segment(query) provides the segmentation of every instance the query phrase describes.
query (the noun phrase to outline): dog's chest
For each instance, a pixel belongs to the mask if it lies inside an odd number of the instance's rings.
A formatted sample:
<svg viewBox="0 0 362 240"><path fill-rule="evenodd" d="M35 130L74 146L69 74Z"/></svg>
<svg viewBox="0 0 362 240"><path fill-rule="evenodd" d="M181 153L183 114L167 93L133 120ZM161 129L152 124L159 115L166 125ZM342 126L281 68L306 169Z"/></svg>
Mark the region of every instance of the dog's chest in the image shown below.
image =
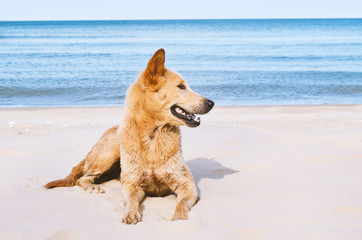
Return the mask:
<svg viewBox="0 0 362 240"><path fill-rule="evenodd" d="M155 158L146 158L139 156L125 154L121 158L122 173L121 174L121 182L127 182L133 185L138 185L144 190L147 195L152 196L164 196L169 194L172 192L169 185L171 180L175 177L175 173L183 171L182 159L181 152L177 152L174 156L161 160L161 157ZM166 157L167 153L166 155L162 157Z"/></svg>
<svg viewBox="0 0 362 240"><path fill-rule="evenodd" d="M147 195L149 195L160 196L169 194L171 190L170 189L167 183L169 178L167 173L166 172L161 174L159 172L157 173L153 170L149 170L144 171L142 179L140 185L143 188Z"/></svg>
<svg viewBox="0 0 362 240"><path fill-rule="evenodd" d="M169 159L180 151L181 143L180 136L179 132L164 132L160 131L152 136L150 136L148 140L144 142L141 150L140 154L144 159L147 162L153 165L157 165L165 163Z"/></svg>
<svg viewBox="0 0 362 240"><path fill-rule="evenodd" d="M121 178L121 182L128 182L129 184L141 186L145 191L147 195L151 195L160 196L169 194L170 190L168 182L170 180L182 161L180 145L181 147L181 138L179 129L176 127L166 127L158 129L151 134L146 135L140 134L125 134L121 145L121 165L122 169Z"/></svg>

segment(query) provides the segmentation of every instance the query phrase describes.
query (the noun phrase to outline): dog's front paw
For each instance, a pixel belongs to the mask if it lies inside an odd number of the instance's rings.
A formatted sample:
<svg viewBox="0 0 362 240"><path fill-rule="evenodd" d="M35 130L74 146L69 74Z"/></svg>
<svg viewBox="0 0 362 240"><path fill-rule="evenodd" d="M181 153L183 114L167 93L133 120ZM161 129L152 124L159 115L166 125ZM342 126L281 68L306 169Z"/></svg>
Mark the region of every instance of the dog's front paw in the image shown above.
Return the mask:
<svg viewBox="0 0 362 240"><path fill-rule="evenodd" d="M126 224L136 224L141 221L141 215L139 211L130 211L125 213L122 219L122 222Z"/></svg>
<svg viewBox="0 0 362 240"><path fill-rule="evenodd" d="M187 220L188 218L188 213L185 211L176 211L174 214L174 215L171 220L171 221L180 220Z"/></svg>
<svg viewBox="0 0 362 240"><path fill-rule="evenodd" d="M102 194L106 192L99 186L91 185L93 186L89 186L85 188L84 189L84 190L91 194L94 193L100 193Z"/></svg>

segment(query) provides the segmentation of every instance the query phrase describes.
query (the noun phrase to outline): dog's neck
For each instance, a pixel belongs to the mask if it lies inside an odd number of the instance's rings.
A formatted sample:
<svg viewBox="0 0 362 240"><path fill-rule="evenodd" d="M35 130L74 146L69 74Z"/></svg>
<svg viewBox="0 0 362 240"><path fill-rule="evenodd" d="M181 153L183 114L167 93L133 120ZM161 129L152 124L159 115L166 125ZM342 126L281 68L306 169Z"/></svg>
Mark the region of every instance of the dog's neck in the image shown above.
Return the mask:
<svg viewBox="0 0 362 240"><path fill-rule="evenodd" d="M138 107L146 103L135 102L127 109L130 111L126 111L125 123L128 127L132 127L138 134L139 138L146 140L146 138L153 139L159 134L163 132L166 132L174 130L173 128L178 128L177 126L173 126L168 123L164 123L164 119L159 118L160 114L155 113L147 108L145 107Z"/></svg>
<svg viewBox="0 0 362 240"><path fill-rule="evenodd" d="M150 134L150 139L153 139L156 135L160 127L161 126L156 126L158 127L155 127L151 135Z"/></svg>
<svg viewBox="0 0 362 240"><path fill-rule="evenodd" d="M126 114L124 121L124 127L131 128L136 132L138 137L141 142L147 142L148 140L152 140L160 134L170 134L175 133L179 134L179 126L174 126L168 123L161 122L154 118L147 116L147 113L140 112L139 108L136 114Z"/></svg>
<svg viewBox="0 0 362 240"><path fill-rule="evenodd" d="M175 131L179 132L179 127L168 124L162 124L164 125L157 126L153 129L152 133L149 135L150 139L156 138L157 134L164 132L175 132Z"/></svg>
<svg viewBox="0 0 362 240"><path fill-rule="evenodd" d="M161 125L157 125L144 119L137 119L133 116L127 116L124 121L122 130L121 143L124 149L138 149L139 151L137 153L142 159L150 164L161 164L168 159L176 154L179 154L181 142L181 138L180 131L179 127L168 124ZM129 152L130 155L133 152ZM124 147L127 145L129 147Z"/></svg>
<svg viewBox="0 0 362 240"><path fill-rule="evenodd" d="M137 132L138 132L141 139L148 139L152 140L161 134L165 134L171 133L177 131L179 131L179 127L168 124L169 123L164 124L155 122L157 121L151 122L149 120L145 121L142 120L140 121L135 120L136 123L138 127L137 128Z"/></svg>

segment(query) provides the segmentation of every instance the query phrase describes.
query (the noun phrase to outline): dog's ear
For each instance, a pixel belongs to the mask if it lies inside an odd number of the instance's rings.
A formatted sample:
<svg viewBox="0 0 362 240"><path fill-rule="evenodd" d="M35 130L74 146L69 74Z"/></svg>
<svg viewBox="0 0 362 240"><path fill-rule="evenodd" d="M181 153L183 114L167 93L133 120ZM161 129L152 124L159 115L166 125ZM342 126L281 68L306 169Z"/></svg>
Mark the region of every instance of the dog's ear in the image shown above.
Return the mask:
<svg viewBox="0 0 362 240"><path fill-rule="evenodd" d="M155 53L149 61L148 64L146 71L146 79L147 77L145 84L148 85L153 85L157 84L157 77L162 76L164 75L165 71L165 65L164 67L165 59L165 53L164 49L161 48Z"/></svg>

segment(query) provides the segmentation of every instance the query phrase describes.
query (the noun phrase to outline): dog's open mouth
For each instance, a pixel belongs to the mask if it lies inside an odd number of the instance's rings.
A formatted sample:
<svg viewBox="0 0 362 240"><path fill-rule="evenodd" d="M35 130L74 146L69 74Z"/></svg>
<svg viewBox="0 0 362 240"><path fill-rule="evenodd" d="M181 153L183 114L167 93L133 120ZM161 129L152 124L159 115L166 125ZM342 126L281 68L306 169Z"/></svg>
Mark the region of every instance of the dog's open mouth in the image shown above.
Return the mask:
<svg viewBox="0 0 362 240"><path fill-rule="evenodd" d="M195 127L199 126L201 122L200 117L188 112L182 108L176 105L174 105L171 107L171 111L173 115L180 119L184 120L188 126L193 127Z"/></svg>

